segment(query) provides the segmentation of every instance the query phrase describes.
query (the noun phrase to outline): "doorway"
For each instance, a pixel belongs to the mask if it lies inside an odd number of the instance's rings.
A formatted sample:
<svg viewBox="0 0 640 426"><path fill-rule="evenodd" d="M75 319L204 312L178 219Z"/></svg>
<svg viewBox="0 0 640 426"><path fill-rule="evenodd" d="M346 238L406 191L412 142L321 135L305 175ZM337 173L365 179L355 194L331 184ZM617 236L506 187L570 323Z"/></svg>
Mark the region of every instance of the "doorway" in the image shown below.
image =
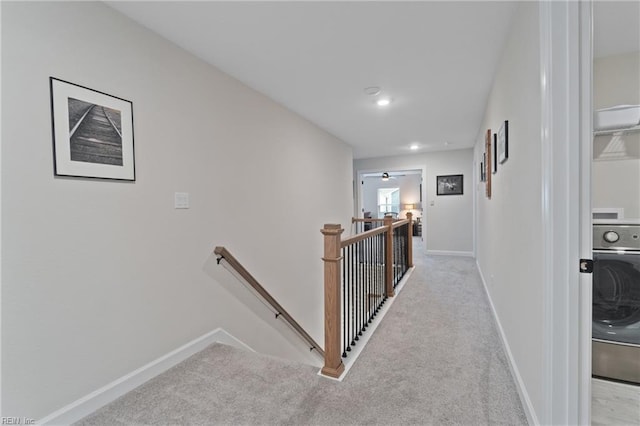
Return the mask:
<svg viewBox="0 0 640 426"><path fill-rule="evenodd" d="M379 169L373 170L362 170L357 172L358 179L356 203L356 217L370 216L374 218L383 218L385 213L389 213L395 218L402 219L406 218L407 213L411 212L414 219L414 237L419 237L424 244L425 240L423 227L424 219L423 214L424 210L423 203L424 195L423 178L425 170L419 167L409 168Z"/></svg>
<svg viewBox="0 0 640 426"><path fill-rule="evenodd" d="M591 35L593 44L593 57L591 63L592 83L590 88L593 118L590 158L591 181L590 190L592 209L588 213L592 221L593 237L590 242L594 261L591 304L593 312L589 322L589 330L593 338L591 372L591 418L592 424L609 424L616 422L640 425L640 412L637 405L640 400L640 347L640 307L637 295L640 291L636 267L630 267L630 273L635 273L635 277L625 278L625 267L640 258L640 244L636 244L640 229L640 78L640 2L593 2L593 31ZM619 319L625 313L625 322Z"/></svg>

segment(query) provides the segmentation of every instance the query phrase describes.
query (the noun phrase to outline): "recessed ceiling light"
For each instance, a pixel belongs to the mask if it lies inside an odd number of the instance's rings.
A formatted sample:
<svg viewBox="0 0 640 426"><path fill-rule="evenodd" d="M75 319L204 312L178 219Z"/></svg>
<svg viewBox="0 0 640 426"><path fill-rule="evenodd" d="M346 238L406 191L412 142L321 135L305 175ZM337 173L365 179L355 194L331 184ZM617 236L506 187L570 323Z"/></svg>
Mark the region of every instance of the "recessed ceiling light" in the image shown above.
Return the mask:
<svg viewBox="0 0 640 426"><path fill-rule="evenodd" d="M377 86L375 86L365 87L364 91L367 95L374 96L380 94L381 90L381 88Z"/></svg>
<svg viewBox="0 0 640 426"><path fill-rule="evenodd" d="M378 99L376 102L377 105L382 107L387 106L391 103L390 99L386 98L380 98L382 99Z"/></svg>
<svg viewBox="0 0 640 426"><path fill-rule="evenodd" d="M419 145L415 143L413 144L411 144L410 147L411 150L417 150L419 149Z"/></svg>

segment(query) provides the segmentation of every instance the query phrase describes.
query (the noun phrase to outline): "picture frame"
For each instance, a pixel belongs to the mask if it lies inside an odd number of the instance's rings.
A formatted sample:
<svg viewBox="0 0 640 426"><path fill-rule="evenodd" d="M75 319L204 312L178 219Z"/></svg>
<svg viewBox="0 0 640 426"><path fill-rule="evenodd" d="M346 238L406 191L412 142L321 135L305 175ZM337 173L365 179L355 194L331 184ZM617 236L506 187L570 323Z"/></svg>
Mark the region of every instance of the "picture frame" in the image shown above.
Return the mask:
<svg viewBox="0 0 640 426"><path fill-rule="evenodd" d="M503 124L500 128L497 134L498 161L502 164L508 160L509 156L509 129L508 120L505 120Z"/></svg>
<svg viewBox="0 0 640 426"><path fill-rule="evenodd" d="M54 175L58 176L135 181L135 172L133 114L132 102L121 98L50 76L50 88L54 170Z"/></svg>
<svg viewBox="0 0 640 426"><path fill-rule="evenodd" d="M436 180L437 182L437 195L463 195L463 174L458 174L456 175L447 175L437 176Z"/></svg>
<svg viewBox="0 0 640 426"><path fill-rule="evenodd" d="M492 141L492 136L491 129L487 129L485 137L485 162L486 190L486 195L489 200L492 194L492 184L491 180L492 175L491 172L492 168L491 163L492 153L491 155Z"/></svg>
<svg viewBox="0 0 640 426"><path fill-rule="evenodd" d="M495 132L493 135L493 148L492 169L492 173L495 174L497 173L498 165L498 160L497 135Z"/></svg>

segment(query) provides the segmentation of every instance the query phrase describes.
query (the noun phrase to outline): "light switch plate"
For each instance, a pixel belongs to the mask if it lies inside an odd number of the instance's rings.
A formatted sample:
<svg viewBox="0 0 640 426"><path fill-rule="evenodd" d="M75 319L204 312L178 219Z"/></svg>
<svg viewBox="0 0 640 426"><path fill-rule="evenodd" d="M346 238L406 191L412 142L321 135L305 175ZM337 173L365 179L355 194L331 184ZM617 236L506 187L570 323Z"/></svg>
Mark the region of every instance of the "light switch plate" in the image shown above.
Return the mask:
<svg viewBox="0 0 640 426"><path fill-rule="evenodd" d="M188 209L189 207L189 193L183 192L176 192L174 195L174 204L176 209Z"/></svg>

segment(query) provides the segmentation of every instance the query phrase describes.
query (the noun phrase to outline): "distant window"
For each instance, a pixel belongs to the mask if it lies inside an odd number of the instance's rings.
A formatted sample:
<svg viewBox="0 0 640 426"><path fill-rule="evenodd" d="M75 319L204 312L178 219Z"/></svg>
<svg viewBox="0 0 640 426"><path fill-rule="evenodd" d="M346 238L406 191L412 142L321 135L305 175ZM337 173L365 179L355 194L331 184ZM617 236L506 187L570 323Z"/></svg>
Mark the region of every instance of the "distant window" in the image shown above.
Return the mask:
<svg viewBox="0 0 640 426"><path fill-rule="evenodd" d="M399 188L379 188L378 191L378 218L382 218L386 212L391 212L400 213L400 192Z"/></svg>

